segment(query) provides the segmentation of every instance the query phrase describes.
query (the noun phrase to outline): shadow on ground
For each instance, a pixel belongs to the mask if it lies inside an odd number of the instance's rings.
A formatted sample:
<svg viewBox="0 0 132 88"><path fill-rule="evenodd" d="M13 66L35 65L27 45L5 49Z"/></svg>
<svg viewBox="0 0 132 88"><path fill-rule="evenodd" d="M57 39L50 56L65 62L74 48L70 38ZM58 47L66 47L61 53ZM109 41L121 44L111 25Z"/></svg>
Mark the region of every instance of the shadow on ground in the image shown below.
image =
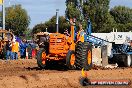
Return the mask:
<svg viewBox="0 0 132 88"><path fill-rule="evenodd" d="M68 68L65 64L59 63L51 63L47 65L46 66L44 69L39 67L28 67L25 69L30 70L52 70L63 71L67 71L68 69Z"/></svg>

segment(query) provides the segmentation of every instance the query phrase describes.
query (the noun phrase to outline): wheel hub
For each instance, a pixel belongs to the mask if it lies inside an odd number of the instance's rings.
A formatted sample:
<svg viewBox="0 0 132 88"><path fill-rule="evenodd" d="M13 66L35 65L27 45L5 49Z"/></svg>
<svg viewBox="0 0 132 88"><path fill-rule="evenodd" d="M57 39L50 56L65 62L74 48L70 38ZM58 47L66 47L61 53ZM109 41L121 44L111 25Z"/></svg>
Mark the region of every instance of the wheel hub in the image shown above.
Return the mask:
<svg viewBox="0 0 132 88"><path fill-rule="evenodd" d="M44 52L42 52L42 64L45 64L46 60L46 53Z"/></svg>
<svg viewBox="0 0 132 88"><path fill-rule="evenodd" d="M73 65L74 65L75 61L75 55L73 54L71 55L70 64Z"/></svg>
<svg viewBox="0 0 132 88"><path fill-rule="evenodd" d="M92 56L90 55L92 55L90 50L89 49L87 56L88 54L87 58L88 60L87 59L89 66L91 64L91 60Z"/></svg>

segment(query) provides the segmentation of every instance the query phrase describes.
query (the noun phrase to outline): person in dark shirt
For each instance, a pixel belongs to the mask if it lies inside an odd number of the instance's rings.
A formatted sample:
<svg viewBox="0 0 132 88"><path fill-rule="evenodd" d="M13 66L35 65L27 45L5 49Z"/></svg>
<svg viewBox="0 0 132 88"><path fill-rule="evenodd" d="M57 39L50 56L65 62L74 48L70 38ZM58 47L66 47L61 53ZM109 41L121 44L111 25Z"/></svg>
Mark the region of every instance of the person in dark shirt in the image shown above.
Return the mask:
<svg viewBox="0 0 132 88"><path fill-rule="evenodd" d="M7 61L10 57L11 60L11 52L10 41L7 41L6 46L6 59Z"/></svg>
<svg viewBox="0 0 132 88"><path fill-rule="evenodd" d="M24 59L26 58L26 50L28 45L26 41L26 39L23 39L21 46L20 44L21 50L21 58Z"/></svg>

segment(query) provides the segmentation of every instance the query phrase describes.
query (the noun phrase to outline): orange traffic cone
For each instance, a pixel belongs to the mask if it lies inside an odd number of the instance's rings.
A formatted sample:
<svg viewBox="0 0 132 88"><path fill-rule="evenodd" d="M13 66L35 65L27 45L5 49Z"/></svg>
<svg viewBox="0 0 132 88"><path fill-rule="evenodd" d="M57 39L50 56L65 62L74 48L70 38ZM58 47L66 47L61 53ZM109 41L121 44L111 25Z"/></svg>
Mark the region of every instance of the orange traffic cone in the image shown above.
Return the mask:
<svg viewBox="0 0 132 88"><path fill-rule="evenodd" d="M28 59L28 53L26 48L26 59Z"/></svg>
<svg viewBox="0 0 132 88"><path fill-rule="evenodd" d="M88 75L88 74L85 70L84 72L84 68L82 68L82 77L87 77Z"/></svg>

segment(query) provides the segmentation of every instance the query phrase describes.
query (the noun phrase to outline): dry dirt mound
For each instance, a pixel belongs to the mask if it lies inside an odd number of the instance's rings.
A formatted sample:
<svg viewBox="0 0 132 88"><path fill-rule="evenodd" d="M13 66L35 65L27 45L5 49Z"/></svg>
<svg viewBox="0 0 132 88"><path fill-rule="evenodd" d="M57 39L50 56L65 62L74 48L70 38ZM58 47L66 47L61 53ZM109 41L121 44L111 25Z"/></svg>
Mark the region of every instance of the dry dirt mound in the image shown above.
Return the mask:
<svg viewBox="0 0 132 88"><path fill-rule="evenodd" d="M31 59L29 60L25 60L7 61L0 61L0 88L65 88L78 88L82 87L79 82L79 80L81 76L81 71L77 71L73 70L71 71L67 70L63 70L59 69L60 70L53 68L55 69L42 70L38 68L37 67L36 60ZM120 68L118 69L104 69L106 70L98 69L94 69L87 72L90 79L130 79L132 82L132 68L123 68L125 69ZM88 86L88 88L102 88L102 87L104 88L109 87L109 88L113 87L113 88L117 87L122 88L132 88L132 85L128 86Z"/></svg>

